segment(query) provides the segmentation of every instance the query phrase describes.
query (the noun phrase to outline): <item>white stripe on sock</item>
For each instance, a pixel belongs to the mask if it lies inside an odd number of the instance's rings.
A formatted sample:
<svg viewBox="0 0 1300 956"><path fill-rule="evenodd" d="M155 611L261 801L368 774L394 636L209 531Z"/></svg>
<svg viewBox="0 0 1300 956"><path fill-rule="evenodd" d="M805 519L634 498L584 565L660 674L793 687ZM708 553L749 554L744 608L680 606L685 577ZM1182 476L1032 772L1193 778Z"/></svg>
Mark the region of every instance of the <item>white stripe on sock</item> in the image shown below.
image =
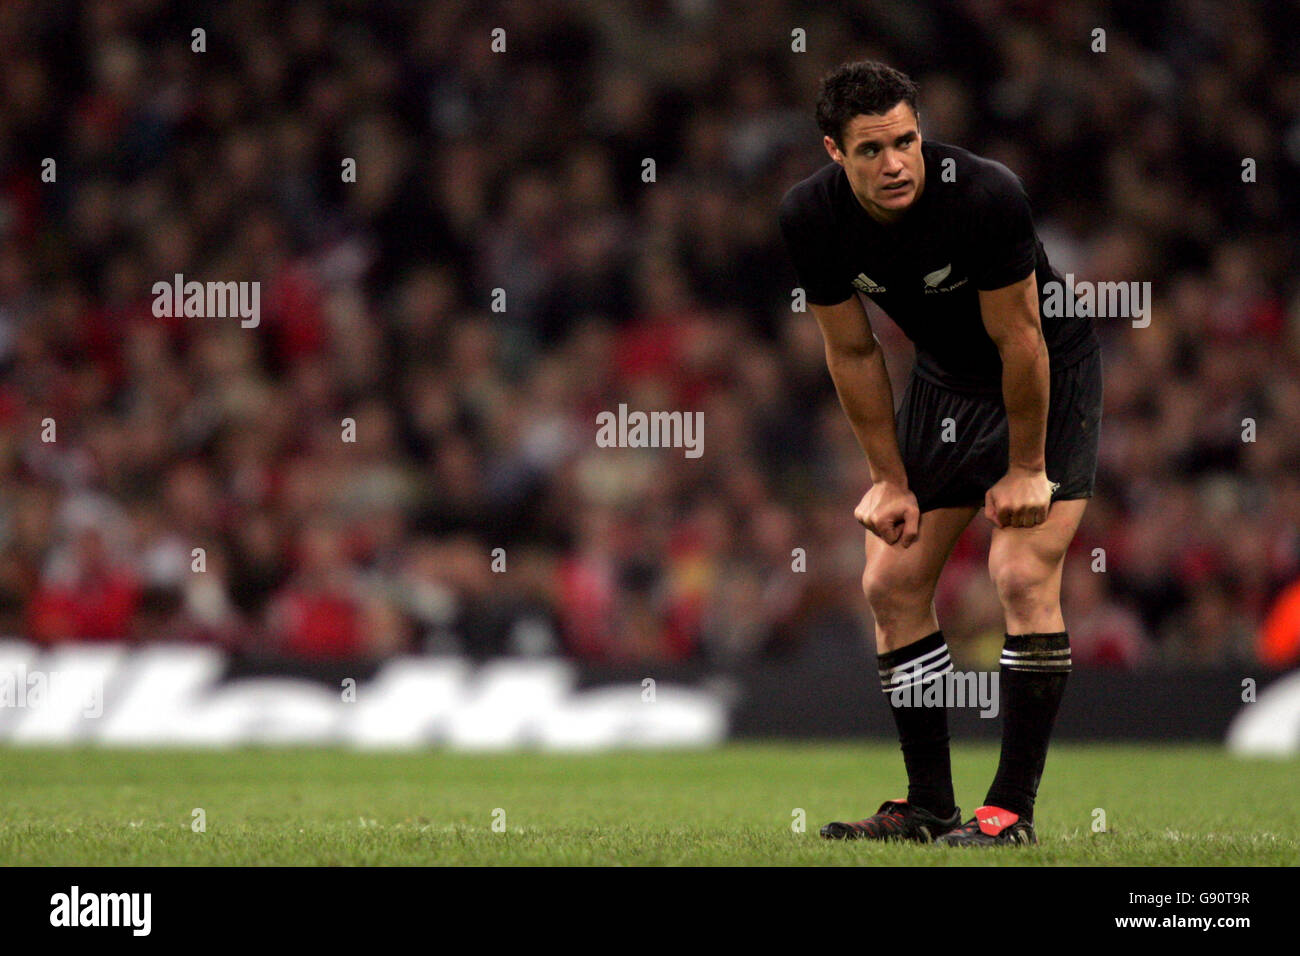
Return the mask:
<svg viewBox="0 0 1300 956"><path fill-rule="evenodd" d="M889 668L880 668L879 672L882 680L888 679L893 673L900 670L911 671L917 667L922 666L941 655L947 657L948 649L945 641L939 648L911 660L901 663Z"/></svg>

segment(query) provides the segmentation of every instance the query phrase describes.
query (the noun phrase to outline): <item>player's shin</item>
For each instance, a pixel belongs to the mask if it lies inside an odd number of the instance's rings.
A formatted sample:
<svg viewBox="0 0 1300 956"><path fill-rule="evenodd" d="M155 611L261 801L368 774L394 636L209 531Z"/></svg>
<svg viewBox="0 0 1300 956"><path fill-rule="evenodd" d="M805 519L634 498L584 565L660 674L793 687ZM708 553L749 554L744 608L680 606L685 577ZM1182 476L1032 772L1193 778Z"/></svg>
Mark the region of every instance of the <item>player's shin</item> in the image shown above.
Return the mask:
<svg viewBox="0 0 1300 956"><path fill-rule="evenodd" d="M946 702L941 694L938 705L926 705L923 692L925 683L951 671L952 665L941 629L910 645L879 655L878 662L882 685L897 727L909 780L908 801L911 805L927 810L939 817L951 816L955 809L950 760Z"/></svg>
<svg viewBox="0 0 1300 956"><path fill-rule="evenodd" d="M1064 632L1007 635L1001 660L1000 693L1003 722L1001 752L998 770L985 802L987 806L998 807L1015 813L1031 822L1038 787L1045 763L1051 733L1071 667L1068 633Z"/></svg>

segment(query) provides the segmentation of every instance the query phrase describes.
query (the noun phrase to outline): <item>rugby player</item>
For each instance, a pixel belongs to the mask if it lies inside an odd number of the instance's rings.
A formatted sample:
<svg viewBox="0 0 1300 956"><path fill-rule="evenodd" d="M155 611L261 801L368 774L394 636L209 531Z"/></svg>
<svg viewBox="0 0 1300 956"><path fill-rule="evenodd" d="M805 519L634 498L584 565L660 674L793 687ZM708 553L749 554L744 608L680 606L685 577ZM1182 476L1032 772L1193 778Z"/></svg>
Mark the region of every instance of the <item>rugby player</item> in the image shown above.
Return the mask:
<svg viewBox="0 0 1300 956"><path fill-rule="evenodd" d="M853 513L866 530L865 595L874 616L879 675L898 730L908 781L907 799L886 800L868 819L824 825L825 838L897 839L974 846L1035 843L1034 806L1052 729L1072 662L1059 600L1063 561L1094 488L1102 396L1102 366L1098 336L1089 317L1043 317L1039 308L1045 283L1060 280L1037 236L1023 183L1005 166L955 146L922 140L915 85L905 74L877 62L844 64L823 79L815 115L831 162L788 191L780 208L781 229L806 298L822 330L829 373L868 462L872 483ZM933 601L936 583L957 538L980 510L993 525L988 568L1006 616L999 685L1002 736L999 766L982 805L965 824L953 797L946 707L910 706L913 694L892 694L953 670ZM870 298L914 342L916 358L896 417L887 367L859 293Z"/></svg>

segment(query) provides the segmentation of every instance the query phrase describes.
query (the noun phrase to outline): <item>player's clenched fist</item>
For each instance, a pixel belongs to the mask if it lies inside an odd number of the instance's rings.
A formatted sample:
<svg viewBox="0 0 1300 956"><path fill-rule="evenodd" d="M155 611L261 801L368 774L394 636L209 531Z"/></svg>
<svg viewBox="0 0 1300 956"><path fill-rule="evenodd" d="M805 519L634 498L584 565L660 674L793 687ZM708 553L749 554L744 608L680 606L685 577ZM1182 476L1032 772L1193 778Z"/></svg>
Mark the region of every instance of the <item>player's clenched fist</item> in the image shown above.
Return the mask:
<svg viewBox="0 0 1300 956"><path fill-rule="evenodd" d="M915 542L919 535L920 511L915 495L905 488L887 481L878 481L864 496L854 511L855 518L869 531L891 546L900 542L905 549Z"/></svg>
<svg viewBox="0 0 1300 956"><path fill-rule="evenodd" d="M1051 496L1058 485L1049 480L1045 471L1023 469L1012 467L986 494L984 513L987 518L1000 528L1028 528L1037 526L1046 520L1051 504Z"/></svg>

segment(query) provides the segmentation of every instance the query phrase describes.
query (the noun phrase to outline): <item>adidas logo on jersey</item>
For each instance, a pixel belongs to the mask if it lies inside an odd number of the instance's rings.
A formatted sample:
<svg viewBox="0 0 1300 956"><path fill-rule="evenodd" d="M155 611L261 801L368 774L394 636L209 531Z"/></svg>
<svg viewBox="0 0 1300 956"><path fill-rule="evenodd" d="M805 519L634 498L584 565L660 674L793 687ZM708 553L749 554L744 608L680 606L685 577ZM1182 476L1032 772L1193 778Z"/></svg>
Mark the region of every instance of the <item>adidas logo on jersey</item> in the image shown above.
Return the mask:
<svg viewBox="0 0 1300 956"><path fill-rule="evenodd" d="M852 281L853 286L864 294L883 293L886 291L885 287L881 286L876 283L864 273L862 273Z"/></svg>

